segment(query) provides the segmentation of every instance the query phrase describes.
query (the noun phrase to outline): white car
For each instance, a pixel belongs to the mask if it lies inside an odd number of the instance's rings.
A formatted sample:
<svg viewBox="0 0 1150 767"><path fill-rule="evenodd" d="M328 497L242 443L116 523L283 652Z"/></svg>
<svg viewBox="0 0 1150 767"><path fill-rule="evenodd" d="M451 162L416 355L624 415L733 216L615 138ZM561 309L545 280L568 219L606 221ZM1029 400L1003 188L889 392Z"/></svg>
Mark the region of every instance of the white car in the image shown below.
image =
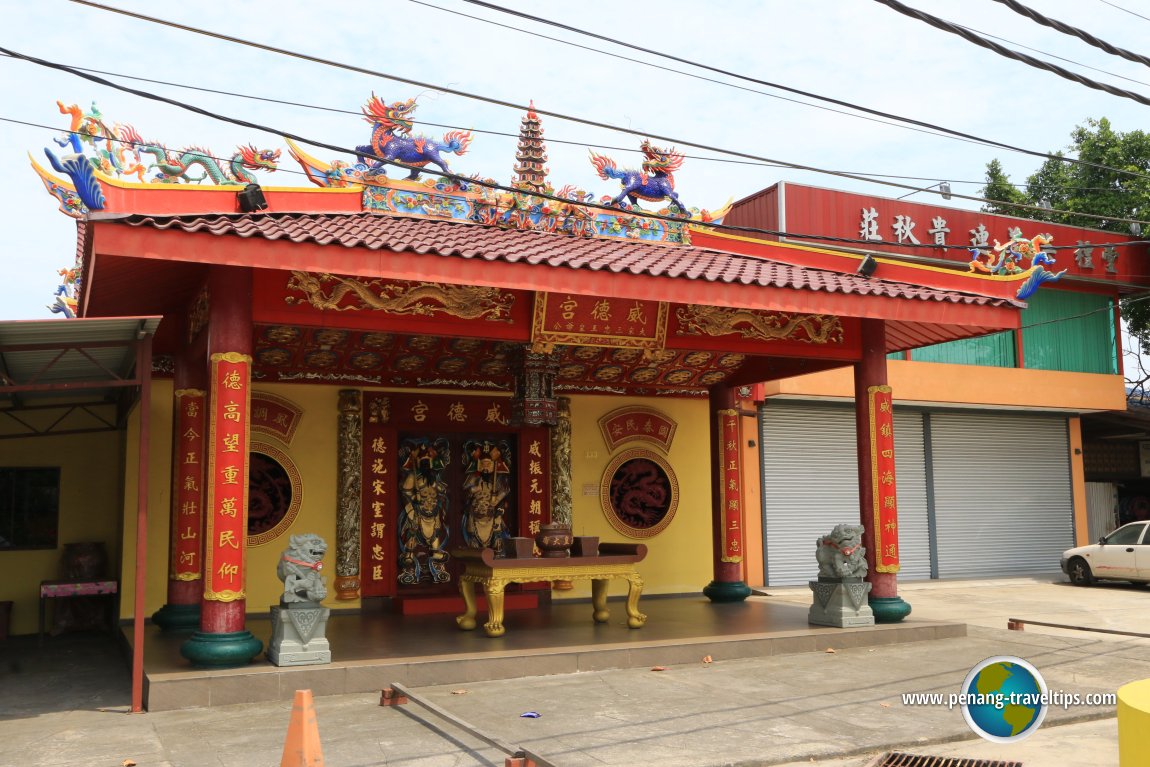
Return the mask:
<svg viewBox="0 0 1150 767"><path fill-rule="evenodd" d="M1137 583L1150 583L1150 522L1140 521L1126 524L1100 539L1098 543L1069 549L1063 553L1060 564L1062 569L1075 585L1089 585L1096 580L1122 580Z"/></svg>

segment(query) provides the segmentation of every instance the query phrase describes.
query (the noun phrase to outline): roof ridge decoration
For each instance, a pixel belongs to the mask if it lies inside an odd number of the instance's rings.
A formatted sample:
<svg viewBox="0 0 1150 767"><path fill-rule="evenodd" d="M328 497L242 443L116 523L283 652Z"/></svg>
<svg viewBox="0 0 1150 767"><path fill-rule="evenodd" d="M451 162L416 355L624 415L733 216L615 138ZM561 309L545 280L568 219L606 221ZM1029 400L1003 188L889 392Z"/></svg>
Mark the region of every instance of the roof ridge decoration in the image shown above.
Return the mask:
<svg viewBox="0 0 1150 767"><path fill-rule="evenodd" d="M109 124L94 102L87 113L76 104L67 105L57 100L58 112L69 116L69 127L60 137L52 140L59 146L72 149L72 153L58 157L50 147L44 150L53 169L71 178L72 190L60 179L50 176L33 161L33 166L50 193L60 201L62 213L79 218L92 211L104 209L107 203L100 180L133 176L142 184L199 184L209 179L212 185L246 185L256 180L250 171L259 170L275 172L282 150L258 149L253 145L240 145L226 162L207 149L193 145L172 151L160 142L145 141L132 125L117 123ZM151 181L144 179L147 171L155 171ZM199 165L202 175L193 175L192 169Z"/></svg>
<svg viewBox="0 0 1150 767"><path fill-rule="evenodd" d="M1048 271L1046 267L1055 264L1056 260L1052 253L1044 249L1053 242L1052 234L1040 234L1028 239L1023 236L1020 230L1012 230L1012 238L1004 244L995 239L993 250L994 255L979 248L971 248L972 259L968 267L968 271L994 275L1028 275L1016 292L1016 299L1027 300L1043 283L1059 281L1068 269L1056 272ZM1023 268L1021 264L1030 259L1030 268Z"/></svg>

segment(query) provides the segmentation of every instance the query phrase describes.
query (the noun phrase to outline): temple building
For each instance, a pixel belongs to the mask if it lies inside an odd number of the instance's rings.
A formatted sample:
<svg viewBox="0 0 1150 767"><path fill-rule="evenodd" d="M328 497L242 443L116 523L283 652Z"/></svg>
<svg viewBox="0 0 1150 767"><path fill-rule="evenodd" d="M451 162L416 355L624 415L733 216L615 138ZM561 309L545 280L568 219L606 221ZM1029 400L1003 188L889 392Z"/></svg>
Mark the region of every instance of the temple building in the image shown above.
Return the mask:
<svg viewBox="0 0 1150 767"><path fill-rule="evenodd" d="M183 655L199 666L248 664L263 646L246 625L277 599L276 564L291 534L315 533L329 540L334 609L420 613L457 610L461 549L505 549L554 521L604 542L643 542L643 594L704 594L715 602L742 601L756 585L801 583L813 577L815 538L842 521L864 524L872 605L880 621L899 621L911 608L898 594L898 580L1053 570L1061 548L1086 540L1081 415L1126 407L1117 346L1117 297L1146 285L1147 253L1127 237L781 183L719 211L685 208L673 184L683 156L644 142L641 171L593 154L594 171L623 189L601 197L547 184L541 122L533 108L523 120L512 185L460 173L471 134L411 138L413 101L388 104L373 97L363 109L373 133L356 160L321 161L290 140L283 150L241 146L228 163L133 143L102 165L80 137L103 131L109 146L124 137L74 108L72 152L35 169L63 212L77 219L76 264L62 273L60 312L76 319L16 325L0 342L6 359L26 361L27 378L5 372L0 468L8 487L39 494L39 526L0 555L0 599L16 603L16 633L35 631L36 583L58 577L60 547L79 539L104 541L120 591L120 615L144 630L190 631ZM72 371L98 398L86 399L22 353L95 358L115 348L100 374ZM559 580L507 591L509 610L590 596L589 583ZM298 162L312 187L259 185L253 171ZM1091 265L1046 245L1107 243ZM828 247L817 235L841 236L853 243ZM184 183L207 172L214 184Z"/></svg>

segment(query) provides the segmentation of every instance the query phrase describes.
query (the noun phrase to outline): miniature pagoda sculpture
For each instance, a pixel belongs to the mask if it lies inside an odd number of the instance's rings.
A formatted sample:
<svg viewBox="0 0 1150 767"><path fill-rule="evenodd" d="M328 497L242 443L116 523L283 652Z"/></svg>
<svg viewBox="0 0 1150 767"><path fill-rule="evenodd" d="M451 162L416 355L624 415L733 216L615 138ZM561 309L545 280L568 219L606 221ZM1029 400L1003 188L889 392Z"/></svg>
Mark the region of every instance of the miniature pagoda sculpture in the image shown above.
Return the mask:
<svg viewBox="0 0 1150 767"><path fill-rule="evenodd" d="M516 156L514 171L516 175L514 186L529 192L545 192L547 171L544 165L547 159L540 118L536 112L532 100L526 115L522 118Z"/></svg>
<svg viewBox="0 0 1150 767"><path fill-rule="evenodd" d="M321 573L328 544L320 537L313 534L291 535L289 547L282 553L276 574L285 586L279 605L271 607L272 625L272 637L267 650L267 658L276 666L292 666L331 663L330 645L325 635L330 609L321 606L321 602L327 595L327 587Z"/></svg>
<svg viewBox="0 0 1150 767"><path fill-rule="evenodd" d="M868 626L875 623L873 612L866 600L872 585L864 580L867 573L866 550L861 544L864 528L860 525L839 524L830 533L816 539L816 559L819 566L818 579L809 583L815 599L809 611L808 620L809 624L841 627Z"/></svg>

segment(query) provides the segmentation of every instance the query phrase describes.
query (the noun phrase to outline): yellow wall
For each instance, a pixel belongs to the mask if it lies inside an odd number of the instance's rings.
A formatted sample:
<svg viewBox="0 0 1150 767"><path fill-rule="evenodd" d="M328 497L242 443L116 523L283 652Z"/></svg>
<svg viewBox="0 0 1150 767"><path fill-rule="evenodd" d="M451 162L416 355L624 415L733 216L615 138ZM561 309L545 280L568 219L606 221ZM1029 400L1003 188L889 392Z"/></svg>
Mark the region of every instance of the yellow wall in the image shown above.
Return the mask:
<svg viewBox="0 0 1150 767"><path fill-rule="evenodd" d="M679 424L668 459L678 478L680 498L674 522L660 534L644 541L650 550L640 569L647 593L698 593L712 578L709 424L706 400L632 398L584 395L572 397L574 534L599 536L601 541L634 542L610 527L600 506L599 488L605 468L617 452L640 446L659 452L651 443L627 443L613 451L607 449L596 422L603 414L627 404L658 408ZM253 434L253 441L267 441L289 454L301 476L304 499L297 519L285 534L267 544L247 549L247 612L264 614L283 592L274 569L290 533L317 533L329 542L328 606L335 609L360 607L359 601L335 602L334 582L338 398L339 386L271 384L253 386L253 390L274 394L292 401L304 411L292 443L289 447L264 434ZM149 490L146 617L161 607L166 599L170 505L171 381L157 381L153 386ZM124 589L121 614L130 618L134 612L135 520L137 449L133 436L126 452L123 548ZM573 591L555 593L558 598L589 597L589 585L578 583ZM134 435L138 424L134 413L128 434ZM593 495L584 495L585 485L594 487Z"/></svg>
<svg viewBox="0 0 1150 767"><path fill-rule="evenodd" d="M358 601L334 602L336 477L338 390L345 387L311 385L257 384L252 391L275 394L291 401L304 410L291 444L287 445L264 433L253 433L253 442L265 442L280 449L291 458L300 474L303 498L299 513L293 525L279 537L261 546L249 547L247 557L247 608L249 613L266 613L282 594L282 585L275 574L276 564L291 534L316 533L329 543L328 606L335 608L359 607ZM149 616L165 603L167 591L170 505L170 477L172 386L170 381L157 381L153 387L150 457L147 570L145 615ZM124 596L121 603L121 615L128 618L134 614L136 468L138 451L133 436L127 448L124 539ZM138 429L135 413L128 434L134 435Z"/></svg>
<svg viewBox="0 0 1150 767"><path fill-rule="evenodd" d="M121 434L116 432L0 440L0 466L14 468L61 467L58 547L50 550L0 551L0 600L14 602L10 629L13 634L33 633L38 629L39 581L62 578L61 560L64 543L103 541L108 551L110 576L115 577L120 556L119 539L120 520Z"/></svg>
<svg viewBox="0 0 1150 767"><path fill-rule="evenodd" d="M888 364L888 378L896 400L927 403L974 405L988 407L1046 408L1073 411L1110 410L1124 411L1126 407L1124 381L1121 375L1080 373L892 360ZM853 398L853 366L847 366L827 371L765 383L765 396L791 395Z"/></svg>
<svg viewBox="0 0 1150 767"><path fill-rule="evenodd" d="M710 472L713 459L709 447L708 403L705 399L660 399L629 397L583 395L571 397L572 425L572 451L573 531L575 535L599 536L601 542L643 542L649 547L647 557L637 568L645 583L644 594L699 593L713 578ZM598 419L608 412L629 405L640 405L660 410L678 424L667 460L678 478L679 494L678 510L670 525L651 539L630 539L612 528L604 515L599 496L604 471L614 455L636 447L662 452L651 442L627 442L609 451L599 429ZM552 593L558 599L590 596L590 585L585 582L576 582L574 590Z"/></svg>

